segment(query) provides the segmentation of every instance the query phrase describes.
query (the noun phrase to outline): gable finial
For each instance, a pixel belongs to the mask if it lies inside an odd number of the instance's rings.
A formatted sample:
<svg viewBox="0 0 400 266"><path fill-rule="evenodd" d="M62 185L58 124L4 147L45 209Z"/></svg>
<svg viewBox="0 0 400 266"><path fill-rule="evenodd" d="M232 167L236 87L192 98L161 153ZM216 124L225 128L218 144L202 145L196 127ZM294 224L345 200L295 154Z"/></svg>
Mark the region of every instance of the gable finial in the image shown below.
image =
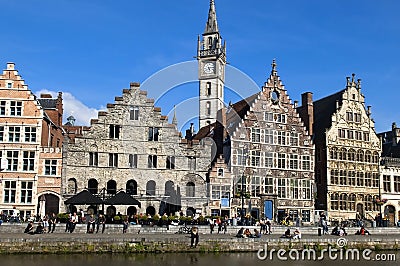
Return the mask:
<svg viewBox="0 0 400 266"><path fill-rule="evenodd" d="M273 76L277 76L277 72L276 68L277 66L276 61L274 58L271 65L272 66L271 75Z"/></svg>

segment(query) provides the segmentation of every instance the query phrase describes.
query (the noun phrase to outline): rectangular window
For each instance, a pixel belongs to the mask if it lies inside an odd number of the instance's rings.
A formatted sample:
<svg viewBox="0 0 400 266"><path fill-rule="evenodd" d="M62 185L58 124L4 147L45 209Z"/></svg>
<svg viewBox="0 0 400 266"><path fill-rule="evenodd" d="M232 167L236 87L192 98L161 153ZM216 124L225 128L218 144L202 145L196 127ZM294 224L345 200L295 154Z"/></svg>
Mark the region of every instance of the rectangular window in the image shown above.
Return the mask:
<svg viewBox="0 0 400 266"><path fill-rule="evenodd" d="M391 192L390 182L391 180L391 176L387 175L383 175L383 190L386 192Z"/></svg>
<svg viewBox="0 0 400 266"><path fill-rule="evenodd" d="M247 149L238 149L237 152L238 153L237 158L237 164L240 165L245 166L246 164Z"/></svg>
<svg viewBox="0 0 400 266"><path fill-rule="evenodd" d="M346 112L347 121L352 122L353 122L353 113L351 112Z"/></svg>
<svg viewBox="0 0 400 266"><path fill-rule="evenodd" d="M274 121L274 117L273 113L267 112L265 112L264 115L264 120L268 122L272 122Z"/></svg>
<svg viewBox="0 0 400 266"><path fill-rule="evenodd" d="M131 107L130 110L130 120L139 120L139 107L135 106L133 107Z"/></svg>
<svg viewBox="0 0 400 266"><path fill-rule="evenodd" d="M310 210L301 210L302 222L308 222L312 221L310 219L311 215L310 214Z"/></svg>
<svg viewBox="0 0 400 266"><path fill-rule="evenodd" d="M0 101L0 114L1 116L5 116L6 112L6 101Z"/></svg>
<svg viewBox="0 0 400 266"><path fill-rule="evenodd" d="M10 171L17 171L18 167L18 162L19 152L17 151L7 151L8 166L7 170Z"/></svg>
<svg viewBox="0 0 400 266"><path fill-rule="evenodd" d="M290 154L289 157L289 169L298 169L298 155L296 154Z"/></svg>
<svg viewBox="0 0 400 266"><path fill-rule="evenodd" d="M347 131L348 137L348 139L354 139L354 131L353 130L349 130Z"/></svg>
<svg viewBox="0 0 400 266"><path fill-rule="evenodd" d="M261 137L260 132L260 128L251 128L251 141L253 142L257 142L258 144L261 140L260 135Z"/></svg>
<svg viewBox="0 0 400 266"><path fill-rule="evenodd" d="M10 115L13 116L21 116L22 114L22 102L20 101L11 101L10 104Z"/></svg>
<svg viewBox="0 0 400 266"><path fill-rule="evenodd" d="M361 123L361 114L359 113L354 113L354 121L357 123Z"/></svg>
<svg viewBox="0 0 400 266"><path fill-rule="evenodd" d="M265 159L264 157L265 167L268 168L273 168L273 153L271 152L265 152Z"/></svg>
<svg viewBox="0 0 400 266"><path fill-rule="evenodd" d="M365 133L363 134L364 136L364 141L369 141L370 140L369 133Z"/></svg>
<svg viewBox="0 0 400 266"><path fill-rule="evenodd" d="M89 152L89 166L98 166L98 152Z"/></svg>
<svg viewBox="0 0 400 266"><path fill-rule="evenodd" d="M285 198L287 197L286 190L286 179L279 178L278 181L278 198Z"/></svg>
<svg viewBox="0 0 400 266"><path fill-rule="evenodd" d="M35 162L35 152L33 151L23 151L23 171L32 171L34 170Z"/></svg>
<svg viewBox="0 0 400 266"><path fill-rule="evenodd" d="M17 126L9 126L9 142L19 142L20 140L21 128Z"/></svg>
<svg viewBox="0 0 400 266"><path fill-rule="evenodd" d="M45 175L56 175L57 173L57 160L46 159L45 162Z"/></svg>
<svg viewBox="0 0 400 266"><path fill-rule="evenodd" d="M290 144L292 147L295 146L299 146L299 137L298 133L292 132L290 134Z"/></svg>
<svg viewBox="0 0 400 266"><path fill-rule="evenodd" d="M157 168L157 155L149 155L148 158L148 168Z"/></svg>
<svg viewBox="0 0 400 266"><path fill-rule="evenodd" d="M302 186L302 199L312 199L311 196L312 195L311 191L312 187L311 189L311 184L310 180L303 180L298 182L301 182Z"/></svg>
<svg viewBox="0 0 400 266"><path fill-rule="evenodd" d="M216 185L212 185L211 194L211 199L213 200L217 200L221 199L221 186Z"/></svg>
<svg viewBox="0 0 400 266"><path fill-rule="evenodd" d="M207 82L206 85L206 96L210 96L212 92L211 91L211 82Z"/></svg>
<svg viewBox="0 0 400 266"><path fill-rule="evenodd" d="M16 181L5 181L4 188L4 203L15 203L16 197Z"/></svg>
<svg viewBox="0 0 400 266"><path fill-rule="evenodd" d="M138 162L138 155L136 154L129 154L129 167L132 168L137 168Z"/></svg>
<svg viewBox="0 0 400 266"><path fill-rule="evenodd" d="M346 136L346 131L343 129L338 129L338 134L339 138L345 138Z"/></svg>
<svg viewBox="0 0 400 266"><path fill-rule="evenodd" d="M284 114L277 114L276 117L276 122L281 123L286 123L286 115Z"/></svg>
<svg viewBox="0 0 400 266"><path fill-rule="evenodd" d="M282 131L278 131L277 134L277 144L280 145L286 145L286 132Z"/></svg>
<svg viewBox="0 0 400 266"><path fill-rule="evenodd" d="M261 191L261 185L260 180L261 180L259 176L252 176L251 179L251 196L255 196L256 197L260 195Z"/></svg>
<svg viewBox="0 0 400 266"><path fill-rule="evenodd" d="M311 168L311 156L309 155L302 155L302 170L310 170Z"/></svg>
<svg viewBox="0 0 400 266"><path fill-rule="evenodd" d="M372 173L368 172L366 172L365 175L365 186L370 187L372 187ZM389 187L390 189L390 184Z"/></svg>
<svg viewBox="0 0 400 266"><path fill-rule="evenodd" d="M118 167L118 153L109 153L109 167Z"/></svg>
<svg viewBox="0 0 400 266"><path fill-rule="evenodd" d="M285 169L286 167L286 155L284 154L279 153L277 154L278 158L278 163L277 167L280 169Z"/></svg>
<svg viewBox="0 0 400 266"><path fill-rule="evenodd" d="M258 167L260 166L260 162L261 152L259 151L252 151L251 154L251 165L254 166Z"/></svg>
<svg viewBox="0 0 400 266"><path fill-rule="evenodd" d="M349 183L348 185L352 187L355 187L356 185L356 172L354 171L348 171L348 183Z"/></svg>
<svg viewBox="0 0 400 266"><path fill-rule="evenodd" d="M169 169L175 169L175 156L167 156L166 163L166 168Z"/></svg>
<svg viewBox="0 0 400 266"><path fill-rule="evenodd" d="M400 192L400 176L394 176L394 192Z"/></svg>
<svg viewBox="0 0 400 266"><path fill-rule="evenodd" d="M291 179L290 182L290 190L291 198L294 199L299 199L299 180L295 179Z"/></svg>
<svg viewBox="0 0 400 266"><path fill-rule="evenodd" d="M115 125L111 124L109 127L109 138L115 139L119 139L121 127L120 125Z"/></svg>
<svg viewBox="0 0 400 266"><path fill-rule="evenodd" d="M274 194L273 179L274 178L266 177L264 179L264 190L266 194Z"/></svg>
<svg viewBox="0 0 400 266"><path fill-rule="evenodd" d="M159 139L159 128L157 127L149 127L148 136L148 141L158 141Z"/></svg>
<svg viewBox="0 0 400 266"><path fill-rule="evenodd" d="M33 186L33 182L29 181L22 181L21 184L21 203L32 203Z"/></svg>
<svg viewBox="0 0 400 266"><path fill-rule="evenodd" d="M4 126L0 126L0 142L4 141Z"/></svg>
<svg viewBox="0 0 400 266"><path fill-rule="evenodd" d="M188 167L190 171L195 171L196 169L196 158L194 157L188 157Z"/></svg>
<svg viewBox="0 0 400 266"><path fill-rule="evenodd" d="M274 131L271 129L265 129L265 140L264 142L268 144L273 144L273 138L274 140L273 133Z"/></svg>
<svg viewBox="0 0 400 266"><path fill-rule="evenodd" d="M26 127L24 128L25 132L25 142L36 142L36 127Z"/></svg>
<svg viewBox="0 0 400 266"><path fill-rule="evenodd" d="M339 184L339 171L337 170L331 170L330 179L330 184L336 185L334 184Z"/></svg>

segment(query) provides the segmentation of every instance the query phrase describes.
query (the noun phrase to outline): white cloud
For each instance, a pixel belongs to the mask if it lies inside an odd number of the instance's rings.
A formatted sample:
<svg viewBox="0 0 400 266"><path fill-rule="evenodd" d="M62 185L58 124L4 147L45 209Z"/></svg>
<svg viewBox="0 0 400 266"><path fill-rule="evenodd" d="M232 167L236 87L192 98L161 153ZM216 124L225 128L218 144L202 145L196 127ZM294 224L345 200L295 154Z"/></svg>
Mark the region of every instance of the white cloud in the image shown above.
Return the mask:
<svg viewBox="0 0 400 266"><path fill-rule="evenodd" d="M90 108L74 97L71 93L67 92L62 92L63 104L63 110L64 108L63 117L63 124L67 123L67 117L72 115L75 119L75 125L84 126L90 126L90 119L97 118L98 110L94 108ZM35 94L38 98L42 94L51 94L53 98L57 98L58 92L51 91L44 89L39 91L35 92Z"/></svg>

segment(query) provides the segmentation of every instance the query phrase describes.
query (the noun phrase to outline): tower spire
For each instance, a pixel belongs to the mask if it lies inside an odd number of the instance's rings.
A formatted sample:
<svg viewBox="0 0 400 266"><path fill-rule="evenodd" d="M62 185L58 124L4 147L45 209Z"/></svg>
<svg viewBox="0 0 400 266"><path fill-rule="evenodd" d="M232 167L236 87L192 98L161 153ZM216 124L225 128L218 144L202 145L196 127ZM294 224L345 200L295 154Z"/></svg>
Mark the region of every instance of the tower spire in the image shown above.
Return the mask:
<svg viewBox="0 0 400 266"><path fill-rule="evenodd" d="M178 122L176 116L176 105L174 105L174 113L172 121L172 125L173 123L176 127L178 124Z"/></svg>
<svg viewBox="0 0 400 266"><path fill-rule="evenodd" d="M219 32L216 15L216 12L214 0L210 0L210 5L209 9L208 18L206 25L205 31L204 32L205 34L210 33L214 33Z"/></svg>

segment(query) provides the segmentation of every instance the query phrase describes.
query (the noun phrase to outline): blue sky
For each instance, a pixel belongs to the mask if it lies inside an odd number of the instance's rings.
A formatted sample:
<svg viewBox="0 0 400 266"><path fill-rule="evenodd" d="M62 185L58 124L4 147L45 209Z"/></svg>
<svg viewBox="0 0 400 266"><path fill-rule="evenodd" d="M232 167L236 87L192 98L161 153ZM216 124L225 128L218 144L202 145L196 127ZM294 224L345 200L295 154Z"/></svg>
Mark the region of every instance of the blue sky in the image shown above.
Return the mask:
<svg viewBox="0 0 400 266"><path fill-rule="evenodd" d="M186 129L188 121L192 121L198 107L194 103L198 88L193 76L182 78L188 82L164 89L165 77L154 84L150 82L152 77L159 77L162 70L174 68L176 73L195 66L197 35L204 31L209 5L209 0L178 0L174 1L156 0L142 1L56 0L21 0L2 2L2 40L0 44L0 63L5 68L7 62L15 62L18 70L33 92L48 91L52 92L63 91L65 101L65 115L74 115L78 122L85 123L108 103L112 103L132 81L141 82L151 97L155 98L163 113L171 117L172 108L176 104L180 128ZM395 0L374 1L370 0L302 0L283 0L277 1L255 0L216 0L217 17L221 35L227 42L227 59L230 67L248 79L242 84L238 82L227 96L234 101L238 99L235 92L240 91L239 95L248 96L263 85L270 72L272 59L277 59L278 72L292 100L300 100L301 93L308 91L314 92L314 101L344 88L346 77L353 73L362 80L362 91L366 98L366 104L372 106L372 114L378 132L389 130L393 121L400 125L398 104L400 97L400 15L400 2ZM227 81L235 85L235 80L227 77Z"/></svg>

